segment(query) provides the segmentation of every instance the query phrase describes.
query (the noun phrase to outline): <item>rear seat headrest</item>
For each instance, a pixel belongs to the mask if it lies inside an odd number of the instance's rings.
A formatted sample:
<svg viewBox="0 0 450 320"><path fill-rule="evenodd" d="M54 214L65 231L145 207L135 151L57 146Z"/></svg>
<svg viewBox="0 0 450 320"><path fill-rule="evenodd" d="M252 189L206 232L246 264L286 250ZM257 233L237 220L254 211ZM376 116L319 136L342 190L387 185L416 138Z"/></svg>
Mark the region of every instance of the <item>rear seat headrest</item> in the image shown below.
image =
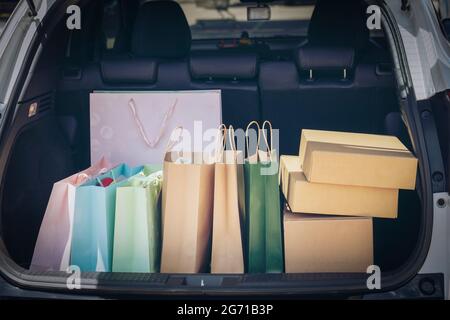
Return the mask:
<svg viewBox="0 0 450 320"><path fill-rule="evenodd" d="M191 43L191 31L182 9L178 3L171 1L150 1L142 4L139 10L134 27L132 38L132 52L135 56L142 57L167 58L181 58L185 57L189 54Z"/></svg>
<svg viewBox="0 0 450 320"><path fill-rule="evenodd" d="M149 84L155 83L157 79L158 64L156 60L147 58L136 58L132 59L126 58L128 59L110 59L101 61L100 66L102 78L105 83L125 83L138 84L142 83Z"/></svg>
<svg viewBox="0 0 450 320"><path fill-rule="evenodd" d="M300 71L306 71L310 70L315 71L339 71L346 70L351 71L354 67L355 51L353 48L335 47L332 48L328 47L315 47L306 46L297 49L296 62Z"/></svg>
<svg viewBox="0 0 450 320"><path fill-rule="evenodd" d="M198 52L192 54L190 60L190 72L193 79L239 80L248 80L257 78L258 62L258 58L257 54L251 53L215 53Z"/></svg>

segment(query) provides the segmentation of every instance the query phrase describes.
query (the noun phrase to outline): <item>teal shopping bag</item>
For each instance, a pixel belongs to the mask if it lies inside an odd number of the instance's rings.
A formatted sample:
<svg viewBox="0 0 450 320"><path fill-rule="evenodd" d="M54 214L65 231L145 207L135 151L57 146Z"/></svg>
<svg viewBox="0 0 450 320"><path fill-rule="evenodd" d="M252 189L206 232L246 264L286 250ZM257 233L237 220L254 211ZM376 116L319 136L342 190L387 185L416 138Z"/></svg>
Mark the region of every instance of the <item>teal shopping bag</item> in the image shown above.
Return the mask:
<svg viewBox="0 0 450 320"><path fill-rule="evenodd" d="M117 188L116 201L113 257L112 272L135 272L152 273L159 272L160 266L161 236L161 209L159 201L162 185L162 165L155 165L151 166L145 166L142 172L131 178L124 184Z"/></svg>
<svg viewBox="0 0 450 320"><path fill-rule="evenodd" d="M84 272L94 271L103 272L110 272L112 269L112 256L115 214L115 209L116 189L128 181L127 179L137 174L143 170L143 166L132 168L123 163L95 179L90 180L76 189L71 255L71 265L77 266Z"/></svg>
<svg viewBox="0 0 450 320"><path fill-rule="evenodd" d="M258 124L258 136L255 155L249 156L244 163L245 189L246 218L247 260L247 269L249 273L279 273L283 272L283 258L280 199L278 180L278 165L276 153L272 146L267 143L267 137L265 134L265 125L267 124L272 132L271 124L266 121L263 126L262 130L265 141L267 145L267 152L259 150L259 136L261 131ZM247 150L248 148L248 128L256 122L252 122L247 129Z"/></svg>

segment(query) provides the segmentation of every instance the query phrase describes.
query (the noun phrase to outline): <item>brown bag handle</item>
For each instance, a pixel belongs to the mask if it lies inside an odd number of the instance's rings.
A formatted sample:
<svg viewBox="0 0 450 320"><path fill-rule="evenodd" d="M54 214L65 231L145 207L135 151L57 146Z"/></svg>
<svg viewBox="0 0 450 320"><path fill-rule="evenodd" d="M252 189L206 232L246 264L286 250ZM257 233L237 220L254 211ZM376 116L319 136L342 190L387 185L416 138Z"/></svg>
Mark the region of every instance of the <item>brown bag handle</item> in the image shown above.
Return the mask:
<svg viewBox="0 0 450 320"><path fill-rule="evenodd" d="M220 156L222 156L226 147L226 142L227 128L225 124L221 124L218 129L218 131L216 139L216 144L215 161L219 163Z"/></svg>

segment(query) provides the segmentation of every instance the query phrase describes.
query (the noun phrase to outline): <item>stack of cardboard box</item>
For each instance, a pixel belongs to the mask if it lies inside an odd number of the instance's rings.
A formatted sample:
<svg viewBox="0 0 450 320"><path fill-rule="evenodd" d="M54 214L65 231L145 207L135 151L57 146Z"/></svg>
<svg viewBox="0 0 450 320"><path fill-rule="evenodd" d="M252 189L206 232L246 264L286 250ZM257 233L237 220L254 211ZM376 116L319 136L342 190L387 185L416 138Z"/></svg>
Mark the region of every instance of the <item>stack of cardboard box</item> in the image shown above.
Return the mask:
<svg viewBox="0 0 450 320"><path fill-rule="evenodd" d="M285 265L287 273L318 272L365 272L368 266L373 265L373 241L372 218L397 218L399 189L415 189L417 160L398 138L390 136L311 130L302 130L299 156L281 156L280 183L288 206L284 214L285 254Z"/></svg>

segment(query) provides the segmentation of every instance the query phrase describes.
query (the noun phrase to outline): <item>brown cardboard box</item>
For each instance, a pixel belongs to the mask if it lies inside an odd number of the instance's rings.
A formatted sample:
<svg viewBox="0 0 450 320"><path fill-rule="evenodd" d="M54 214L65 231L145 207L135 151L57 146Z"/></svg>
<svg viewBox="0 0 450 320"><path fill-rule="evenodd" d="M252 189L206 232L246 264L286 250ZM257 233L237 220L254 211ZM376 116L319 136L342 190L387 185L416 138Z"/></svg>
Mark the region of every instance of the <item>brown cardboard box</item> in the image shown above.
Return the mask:
<svg viewBox="0 0 450 320"><path fill-rule="evenodd" d="M415 185L418 161L396 137L390 136L311 130L303 130L301 140L299 154L305 175L309 182L349 185L395 189L415 189Z"/></svg>
<svg viewBox="0 0 450 320"><path fill-rule="evenodd" d="M398 189L388 189L330 184L314 183L308 182L301 168L300 158L296 156L281 156L280 167L281 188L291 210L296 213L324 214L339 215L363 216L387 218L397 218L398 200Z"/></svg>
<svg viewBox="0 0 450 320"><path fill-rule="evenodd" d="M294 214L285 209L284 218L285 273L304 273L337 272L341 273L350 272L366 272L368 266L373 265L373 239L372 218L362 217L340 217L313 215Z"/></svg>

